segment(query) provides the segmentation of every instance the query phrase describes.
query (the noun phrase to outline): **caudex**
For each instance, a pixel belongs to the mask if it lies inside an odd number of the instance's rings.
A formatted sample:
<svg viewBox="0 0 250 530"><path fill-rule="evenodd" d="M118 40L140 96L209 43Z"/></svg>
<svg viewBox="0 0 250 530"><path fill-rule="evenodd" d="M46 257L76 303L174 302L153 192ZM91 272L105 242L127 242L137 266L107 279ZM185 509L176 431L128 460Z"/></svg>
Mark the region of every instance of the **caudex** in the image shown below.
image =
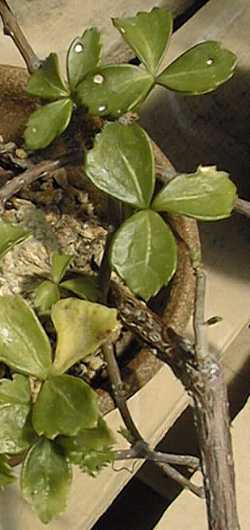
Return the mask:
<svg viewBox="0 0 250 530"><path fill-rule="evenodd" d="M146 305L175 275L177 263L176 235L161 213L187 216L197 220L214 221L229 217L233 209L246 210L244 202L238 200L235 186L227 173L213 166L199 167L193 174L161 174L166 183L159 182L153 142L136 120L140 106L157 84L171 90L191 95L200 95L214 90L232 76L236 65L236 56L214 41L198 43L166 67L162 65L172 32L172 17L169 11L159 8L127 18L115 18L113 23L139 60L140 66L128 64L105 64L101 54L100 34L96 28L87 29L70 44L66 61L67 80L60 75L57 55L53 53L41 61L30 46L6 1L0 0L0 11L5 33L11 36L24 59L30 75L27 85L27 93L36 98L38 108L30 115L24 134L24 145L31 162L28 169L8 180L0 190L2 216L9 200L23 188L45 175L53 175L57 169L75 161L96 187L120 205L120 218L110 227L99 272L96 277L64 279L73 256L55 252L51 257L51 275L35 289L33 307L20 296L0 296L0 358L10 369L11 377L0 381L0 483L4 487L15 479L10 463L12 455L20 455L22 462L20 485L22 495L32 506L43 523L47 523L65 510L72 479L72 465L78 465L82 471L95 475L105 466L117 459L140 458L153 460L164 467L166 473L197 495L206 497L209 530L239 530L236 506L233 462L226 390L220 362L208 349L204 311L205 297L205 280L200 247L188 248L196 282L196 291L193 315L194 342L180 336ZM200 463L196 457L157 453L143 438L129 412L115 352L115 346L121 324L150 346L157 356L170 366L192 397L194 419L200 446ZM99 411L95 392L86 382L66 373L75 363L101 348L106 362L114 397L126 427L123 431L131 447L123 452L115 446L115 438ZM12 225L0 219L0 251L2 256L16 245L33 236L20 224ZM204 479L204 489L198 487L174 469L173 464L201 467ZM57 338L55 348L41 323L43 314L50 319ZM83 133L83 123L92 116L96 125L87 147ZM57 157L58 136L64 141L65 155ZM48 160L46 156L48 146L55 149L55 156ZM34 163L36 151L40 156L40 162Z"/></svg>

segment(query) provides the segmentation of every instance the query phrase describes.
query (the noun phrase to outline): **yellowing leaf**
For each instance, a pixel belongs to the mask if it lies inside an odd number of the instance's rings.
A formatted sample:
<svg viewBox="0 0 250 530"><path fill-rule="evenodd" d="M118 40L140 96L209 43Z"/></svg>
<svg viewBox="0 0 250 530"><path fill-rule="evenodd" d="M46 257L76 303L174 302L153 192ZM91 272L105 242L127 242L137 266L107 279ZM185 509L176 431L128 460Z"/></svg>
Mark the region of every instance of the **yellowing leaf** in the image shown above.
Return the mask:
<svg viewBox="0 0 250 530"><path fill-rule="evenodd" d="M51 316L57 332L57 343L55 355L55 359L53 365L55 373L61 374L70 368L73 364L94 352L118 329L117 311L98 304L73 298L67 298L58 302L53 307Z"/></svg>

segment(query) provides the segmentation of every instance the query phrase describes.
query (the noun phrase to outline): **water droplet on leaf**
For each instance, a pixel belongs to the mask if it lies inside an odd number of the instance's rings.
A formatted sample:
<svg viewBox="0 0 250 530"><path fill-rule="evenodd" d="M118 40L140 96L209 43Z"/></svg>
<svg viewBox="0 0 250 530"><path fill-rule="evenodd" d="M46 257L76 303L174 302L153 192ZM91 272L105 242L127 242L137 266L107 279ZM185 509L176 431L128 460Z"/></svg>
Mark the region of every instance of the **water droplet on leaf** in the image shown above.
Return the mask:
<svg viewBox="0 0 250 530"><path fill-rule="evenodd" d="M103 112L107 110L107 107L105 105L101 105L98 107L98 110L99 112Z"/></svg>
<svg viewBox="0 0 250 530"><path fill-rule="evenodd" d="M214 61L212 60L214 59L210 58L207 60L207 65L212 65Z"/></svg>
<svg viewBox="0 0 250 530"><path fill-rule="evenodd" d="M98 84L102 84L104 82L104 78L103 75L99 74L96 74L93 79L94 83Z"/></svg>
<svg viewBox="0 0 250 530"><path fill-rule="evenodd" d="M77 53L81 53L83 50L83 45L79 43L78 42L75 46L74 51Z"/></svg>

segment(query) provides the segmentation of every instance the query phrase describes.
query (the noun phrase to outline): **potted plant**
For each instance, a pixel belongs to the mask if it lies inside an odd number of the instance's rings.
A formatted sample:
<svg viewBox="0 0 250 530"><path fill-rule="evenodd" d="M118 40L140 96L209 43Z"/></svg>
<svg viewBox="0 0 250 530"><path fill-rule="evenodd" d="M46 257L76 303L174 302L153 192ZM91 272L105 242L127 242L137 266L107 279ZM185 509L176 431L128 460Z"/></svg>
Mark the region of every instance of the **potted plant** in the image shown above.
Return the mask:
<svg viewBox="0 0 250 530"><path fill-rule="evenodd" d="M0 193L2 215L0 227L3 274L3 290L0 299L0 358L4 363L4 376L0 388L2 413L1 474L2 486L13 480L10 455L19 456L22 461L21 486L23 496L33 507L44 524L64 511L71 481L72 463L92 474L117 458L153 458L166 463L166 459L152 450L142 437L129 413L115 352L122 325L154 349L156 355L170 366L193 397L210 528L239 529L235 501L233 463L227 459L231 449L226 392L219 361L208 352L204 332L204 303L205 281L195 219L216 220L228 217L236 203L236 189L227 174L212 167L199 167L195 173L178 175L136 120L135 112L156 84L191 95L209 92L232 76L236 62L235 56L215 41L204 42L190 49L162 71L161 63L172 32L172 16L167 10L155 8L149 13L138 13L135 17L113 20L114 24L141 62L141 66L100 64L100 34L95 28L88 29L70 45L67 57L67 82L59 74L57 55L52 52L45 61L40 61L28 44L6 2L0 1L0 11L6 32L13 37L26 62L30 75L28 80L24 70L3 67L2 95L6 94L2 147L3 183ZM100 349L111 381L114 398L124 420L131 449L125 454L114 447L113 436L99 411L96 394L87 382L74 372L75 365ZM98 213L93 225L106 243L93 251L92 269L81 246L88 205L80 190L88 177L88 191ZM166 319L157 313L155 302L168 284L171 289ZM195 344L190 343L182 334L194 301ZM10 124L9 118L16 106L21 107L19 119ZM183 478L182 483L199 494L204 492ZM20 131L24 117L28 117L22 145ZM186 305L182 296L184 288L192 293ZM5 288L20 294L3 294ZM6 143L12 137L19 145ZM18 268L23 281L16 280ZM227 489L219 487L222 482L227 482Z"/></svg>

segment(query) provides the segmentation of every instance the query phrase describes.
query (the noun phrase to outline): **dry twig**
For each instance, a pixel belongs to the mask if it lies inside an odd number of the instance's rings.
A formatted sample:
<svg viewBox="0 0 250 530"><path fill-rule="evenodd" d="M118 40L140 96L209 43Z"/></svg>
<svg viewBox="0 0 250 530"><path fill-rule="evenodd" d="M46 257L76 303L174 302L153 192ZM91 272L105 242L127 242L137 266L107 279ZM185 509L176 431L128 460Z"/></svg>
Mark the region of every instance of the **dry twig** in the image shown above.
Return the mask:
<svg viewBox="0 0 250 530"><path fill-rule="evenodd" d="M7 36L10 36L18 49L24 60L26 64L28 70L30 74L40 67L41 61L35 53L27 40L23 32L18 23L16 18L8 4L6 0L0 0L0 15L2 19L4 32Z"/></svg>

